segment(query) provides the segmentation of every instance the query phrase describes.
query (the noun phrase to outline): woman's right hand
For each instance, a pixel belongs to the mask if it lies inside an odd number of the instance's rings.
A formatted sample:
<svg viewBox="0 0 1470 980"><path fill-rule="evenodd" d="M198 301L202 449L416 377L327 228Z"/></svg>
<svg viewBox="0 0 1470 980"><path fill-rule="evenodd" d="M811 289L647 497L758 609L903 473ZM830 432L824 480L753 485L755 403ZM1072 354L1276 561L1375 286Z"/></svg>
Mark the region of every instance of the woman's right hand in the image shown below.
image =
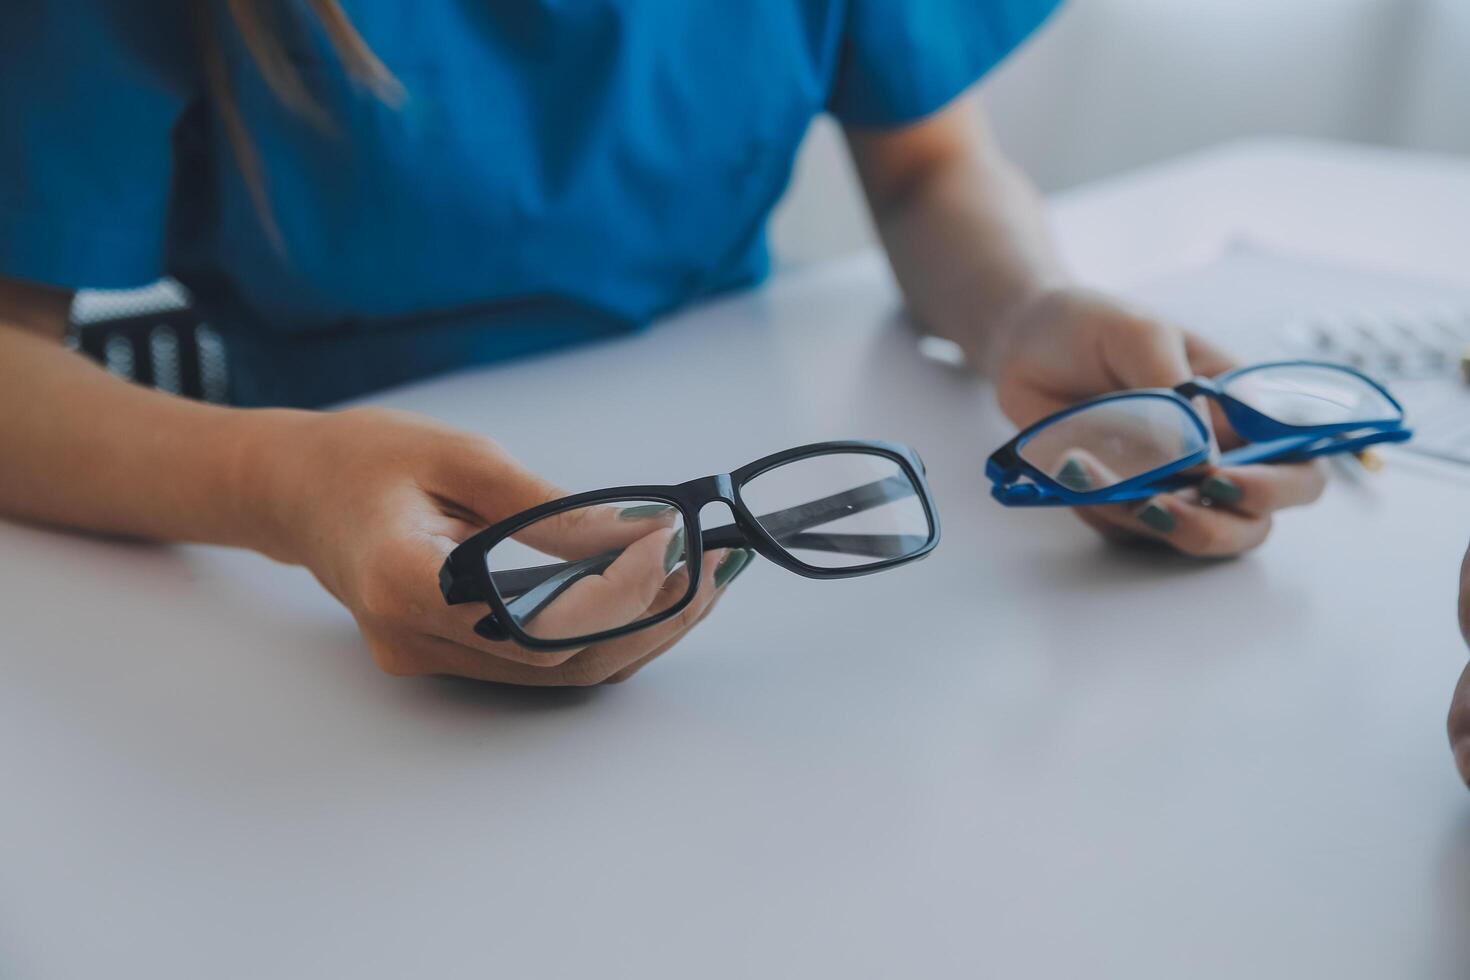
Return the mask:
<svg viewBox="0 0 1470 980"><path fill-rule="evenodd" d="M332 413L288 413L273 417L270 434L253 454L260 481L253 496L267 507L269 533L261 549L276 558L305 565L354 616L378 666L393 675L450 674L511 684L583 686L624 680L675 644L710 611L727 583L753 556L743 551L706 553L696 597L677 616L644 630L581 649L541 651L481 638L472 626L489 611L483 603L449 606L440 595L438 572L451 549L476 531L516 513L564 495L562 491L521 467L494 443L410 414L370 408ZM683 596L689 583L682 567L665 578L661 567L655 571L662 585L617 580L614 570L655 549L633 546L602 575L568 590L557 602L569 605L576 596L612 596L626 603L628 589L643 590L630 600L654 608ZM567 542L561 554L577 553L576 527L566 527ZM668 530L659 530L658 563L667 549ZM542 616L554 615L555 603Z"/></svg>

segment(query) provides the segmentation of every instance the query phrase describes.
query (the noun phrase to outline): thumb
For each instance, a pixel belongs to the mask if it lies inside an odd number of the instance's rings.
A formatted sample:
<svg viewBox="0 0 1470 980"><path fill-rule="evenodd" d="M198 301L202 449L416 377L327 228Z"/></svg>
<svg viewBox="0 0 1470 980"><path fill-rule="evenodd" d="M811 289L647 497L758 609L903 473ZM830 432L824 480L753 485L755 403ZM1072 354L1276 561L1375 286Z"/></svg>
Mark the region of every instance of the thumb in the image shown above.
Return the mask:
<svg viewBox="0 0 1470 980"><path fill-rule="evenodd" d="M1180 329L1145 317L1129 315L1114 330L1106 331L1103 352L1108 371L1126 388L1173 388L1194 378L1196 373L1191 365L1186 334ZM1193 401L1195 411L1207 430L1212 451L1218 450L1208 400L1196 397Z"/></svg>
<svg viewBox="0 0 1470 980"><path fill-rule="evenodd" d="M490 439L470 438L446 447L442 458L434 468L435 482L429 489L446 504L484 526L494 524L517 513L567 495L561 488L527 469Z"/></svg>
<svg viewBox="0 0 1470 980"><path fill-rule="evenodd" d="M1103 355L1108 370L1125 388L1174 387L1191 379L1194 375L1188 359L1184 333L1178 329L1141 316L1128 315L1104 334Z"/></svg>

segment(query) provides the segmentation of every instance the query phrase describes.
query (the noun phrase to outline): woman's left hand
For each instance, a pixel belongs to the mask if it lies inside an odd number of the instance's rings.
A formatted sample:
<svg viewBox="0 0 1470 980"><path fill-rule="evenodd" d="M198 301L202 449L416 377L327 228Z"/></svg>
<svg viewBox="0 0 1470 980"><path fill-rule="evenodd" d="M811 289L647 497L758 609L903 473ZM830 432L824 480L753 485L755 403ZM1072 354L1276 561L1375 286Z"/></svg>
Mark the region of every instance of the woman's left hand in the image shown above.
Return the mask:
<svg viewBox="0 0 1470 980"><path fill-rule="evenodd" d="M1004 330L1004 343L993 362L1000 407L1021 427L1087 398L1122 389L1177 386L1195 376L1213 376L1234 367L1231 359L1196 336L1126 308L1104 296L1073 287L1044 291L1018 309ZM1153 538L1194 556L1226 556L1248 551L1266 540L1275 511L1316 501L1325 487L1325 470L1320 462L1205 469L1199 485L1141 502L1076 509L1080 518L1109 538ZM1239 443L1221 414L1211 409L1210 422L1219 441L1227 447Z"/></svg>

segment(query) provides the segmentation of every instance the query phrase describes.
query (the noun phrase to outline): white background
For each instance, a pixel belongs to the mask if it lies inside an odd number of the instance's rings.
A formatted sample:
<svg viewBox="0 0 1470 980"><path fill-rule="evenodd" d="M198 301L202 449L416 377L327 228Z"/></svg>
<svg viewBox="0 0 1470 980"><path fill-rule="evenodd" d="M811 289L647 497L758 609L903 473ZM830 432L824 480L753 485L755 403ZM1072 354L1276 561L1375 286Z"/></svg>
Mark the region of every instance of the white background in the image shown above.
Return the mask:
<svg viewBox="0 0 1470 980"><path fill-rule="evenodd" d="M1225 141L1261 135L1341 139L1456 153L1470 152L1470 0L1070 0L1037 36L982 84L983 97L1004 145L1046 191L1054 191ZM812 129L791 189L771 225L776 254L790 263L841 254L870 241L870 234L835 125L825 119Z"/></svg>

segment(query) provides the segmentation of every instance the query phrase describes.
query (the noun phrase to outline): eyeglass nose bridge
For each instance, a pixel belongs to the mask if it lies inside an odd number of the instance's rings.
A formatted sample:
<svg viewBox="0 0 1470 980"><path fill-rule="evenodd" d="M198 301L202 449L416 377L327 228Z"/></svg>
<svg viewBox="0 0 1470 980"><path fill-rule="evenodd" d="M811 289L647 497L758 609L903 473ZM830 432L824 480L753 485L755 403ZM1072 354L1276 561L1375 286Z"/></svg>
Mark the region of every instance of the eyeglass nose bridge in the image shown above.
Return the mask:
<svg viewBox="0 0 1470 980"><path fill-rule="evenodd" d="M705 550L723 547L744 547L752 545L750 529L740 507L737 503L732 475L726 473L701 478L687 482L679 487L691 502ZM731 519L729 523L711 525L706 523L705 511L712 505L722 505L729 513Z"/></svg>
<svg viewBox="0 0 1470 980"><path fill-rule="evenodd" d="M711 502L722 502L734 509L735 499L733 480L729 474L718 474L693 480L680 485L679 489L694 499L697 509Z"/></svg>
<svg viewBox="0 0 1470 980"><path fill-rule="evenodd" d="M1212 379L1197 376L1173 388L1175 393L1187 399L1192 399L1199 396L1214 396L1219 394L1219 389Z"/></svg>
<svg viewBox="0 0 1470 980"><path fill-rule="evenodd" d="M729 473L695 479L680 485L679 489L690 503L696 523L699 528L704 550L723 547L741 547L750 545L750 534L735 498L733 479ZM712 505L722 505L730 512L731 520L728 524L710 525L706 523L705 510Z"/></svg>

